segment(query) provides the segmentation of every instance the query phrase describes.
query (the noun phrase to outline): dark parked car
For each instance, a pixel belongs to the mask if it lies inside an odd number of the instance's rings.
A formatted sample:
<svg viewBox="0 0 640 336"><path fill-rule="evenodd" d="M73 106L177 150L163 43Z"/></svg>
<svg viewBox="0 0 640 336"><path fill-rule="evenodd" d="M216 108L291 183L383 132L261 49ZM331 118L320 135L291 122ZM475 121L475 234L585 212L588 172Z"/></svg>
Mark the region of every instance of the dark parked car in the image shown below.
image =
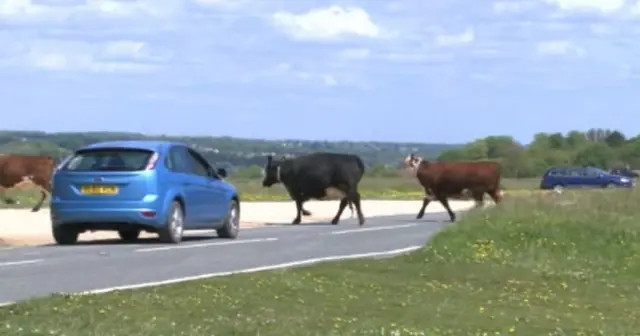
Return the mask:
<svg viewBox="0 0 640 336"><path fill-rule="evenodd" d="M635 182L631 178L618 175L612 174L596 167L584 166L560 166L547 169L542 179L540 189L551 189L560 190L564 188L597 188L620 187L625 187L630 188L635 186Z"/></svg>

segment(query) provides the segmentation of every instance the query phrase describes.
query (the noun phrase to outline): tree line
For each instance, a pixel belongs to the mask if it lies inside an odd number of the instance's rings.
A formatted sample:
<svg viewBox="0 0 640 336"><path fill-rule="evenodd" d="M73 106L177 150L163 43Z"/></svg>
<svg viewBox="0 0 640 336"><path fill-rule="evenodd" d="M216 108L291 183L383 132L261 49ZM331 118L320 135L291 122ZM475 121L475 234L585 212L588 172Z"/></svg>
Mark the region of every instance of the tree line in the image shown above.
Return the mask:
<svg viewBox="0 0 640 336"><path fill-rule="evenodd" d="M148 139L178 141L186 143L200 150L208 160L217 166L231 170L235 176L246 178L259 178L267 156L296 155L319 151L326 151L350 153L361 156L368 167L366 175L381 177L397 176L402 158L412 152L429 159L452 161L494 160L500 163L504 177L526 178L540 176L548 167L560 165L587 165L608 169L628 166L633 169L640 169L640 136L629 137L620 131L594 128L586 131L571 131L567 133L537 133L530 144L521 144L511 136L505 135L489 136L463 145L447 144L371 142L287 140L266 140L225 137L201 137L153 136L136 133L116 132L52 133L32 131L0 131L0 153L11 153L49 155L59 159L65 157L78 148L100 141Z"/></svg>
<svg viewBox="0 0 640 336"><path fill-rule="evenodd" d="M411 152L419 152L429 157L436 157L444 150L460 147L463 144L417 143L402 143L366 141L320 141L289 139L275 140L252 139L221 136L181 136L147 135L139 133L121 132L64 132L52 133L37 131L0 131L0 153L8 153L38 155L48 155L60 160L67 156L77 149L97 142L119 140L165 140L185 143L197 149L211 162L217 166L232 170L245 167L253 167L246 172L247 176L256 173L256 166L264 165L267 155L278 157L286 155L298 155L312 152L323 151L358 154L368 166L378 165L387 166L395 166L400 158Z"/></svg>
<svg viewBox="0 0 640 336"><path fill-rule="evenodd" d="M438 160L494 160L500 163L505 177L515 177L520 178L541 176L547 168L552 166L565 165L593 166L605 169L628 167L632 169L640 169L640 136L628 137L620 131L605 129L591 129L585 132L573 130L567 133L536 133L532 142L527 145L520 144L510 136L491 136L476 140L458 148L445 151L438 156Z"/></svg>

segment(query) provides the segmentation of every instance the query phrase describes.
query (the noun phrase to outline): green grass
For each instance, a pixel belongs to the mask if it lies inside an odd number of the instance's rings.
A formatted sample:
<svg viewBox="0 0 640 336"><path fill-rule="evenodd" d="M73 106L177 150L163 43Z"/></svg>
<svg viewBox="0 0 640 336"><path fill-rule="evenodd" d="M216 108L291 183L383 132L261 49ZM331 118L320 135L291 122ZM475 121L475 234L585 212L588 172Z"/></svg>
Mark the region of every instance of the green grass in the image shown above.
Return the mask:
<svg viewBox="0 0 640 336"><path fill-rule="evenodd" d="M640 300L638 281L640 274L640 193L628 190L567 193L561 196L514 197L493 208L473 211L458 223L436 236L428 247L408 255L390 259L341 262L294 269L233 276L133 291L126 291L96 296L59 296L22 303L16 306L0 308L0 335L124 335L420 335L637 335L640 330Z"/></svg>
<svg viewBox="0 0 640 336"><path fill-rule="evenodd" d="M365 177L360 185L360 191L363 198L368 199L387 199L410 200L417 200L422 198L424 194L416 178L389 177L385 178L379 178ZM239 189L242 200L247 201L285 201L290 199L284 188L280 185L269 188L263 188L261 184L261 179L232 179L229 180ZM29 188L21 188L6 193L21 203L17 205L6 205L0 201L0 208L29 208L33 206L41 196L37 189ZM539 183L539 179L503 179L503 186L507 191L512 190L528 190L538 188Z"/></svg>

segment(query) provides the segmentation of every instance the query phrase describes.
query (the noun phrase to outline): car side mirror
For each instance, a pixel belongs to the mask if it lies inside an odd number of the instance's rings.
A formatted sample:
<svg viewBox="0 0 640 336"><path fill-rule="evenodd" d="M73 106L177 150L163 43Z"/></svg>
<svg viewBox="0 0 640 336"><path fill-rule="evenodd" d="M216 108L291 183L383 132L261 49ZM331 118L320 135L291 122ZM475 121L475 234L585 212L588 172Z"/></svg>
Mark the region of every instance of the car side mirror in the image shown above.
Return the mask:
<svg viewBox="0 0 640 336"><path fill-rule="evenodd" d="M225 170L227 169L222 168L218 168L216 171L217 175L221 177L222 178L226 178L228 175L227 171Z"/></svg>

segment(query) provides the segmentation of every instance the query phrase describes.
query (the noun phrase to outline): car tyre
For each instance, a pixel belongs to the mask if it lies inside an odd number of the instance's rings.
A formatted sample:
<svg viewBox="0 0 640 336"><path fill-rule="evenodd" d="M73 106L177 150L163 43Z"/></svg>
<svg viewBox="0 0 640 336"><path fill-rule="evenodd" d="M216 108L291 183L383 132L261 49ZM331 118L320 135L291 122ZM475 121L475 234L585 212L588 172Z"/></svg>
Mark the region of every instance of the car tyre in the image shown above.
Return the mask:
<svg viewBox="0 0 640 336"><path fill-rule="evenodd" d="M217 230L217 233L220 238L232 239L236 239L239 235L240 223L240 210L238 202L236 200L232 200L229 205L228 213L223 223L223 227Z"/></svg>
<svg viewBox="0 0 640 336"><path fill-rule="evenodd" d="M184 212L180 203L176 201L173 201L169 209L167 219L165 225L160 229L158 233L160 242L167 243L177 244L181 242L183 237L184 225Z"/></svg>
<svg viewBox="0 0 640 336"><path fill-rule="evenodd" d="M125 229L123 230L118 230L118 234L121 239L122 240L128 242L133 242L137 240L139 238L141 231L137 229Z"/></svg>
<svg viewBox="0 0 640 336"><path fill-rule="evenodd" d="M616 185L612 183L607 183L609 184L604 185L604 188L615 188L616 186Z"/></svg>
<svg viewBox="0 0 640 336"><path fill-rule="evenodd" d="M72 245L77 243L79 236L79 232L75 228L67 226L61 225L53 227L52 231L54 240L55 240L56 244L61 245Z"/></svg>

